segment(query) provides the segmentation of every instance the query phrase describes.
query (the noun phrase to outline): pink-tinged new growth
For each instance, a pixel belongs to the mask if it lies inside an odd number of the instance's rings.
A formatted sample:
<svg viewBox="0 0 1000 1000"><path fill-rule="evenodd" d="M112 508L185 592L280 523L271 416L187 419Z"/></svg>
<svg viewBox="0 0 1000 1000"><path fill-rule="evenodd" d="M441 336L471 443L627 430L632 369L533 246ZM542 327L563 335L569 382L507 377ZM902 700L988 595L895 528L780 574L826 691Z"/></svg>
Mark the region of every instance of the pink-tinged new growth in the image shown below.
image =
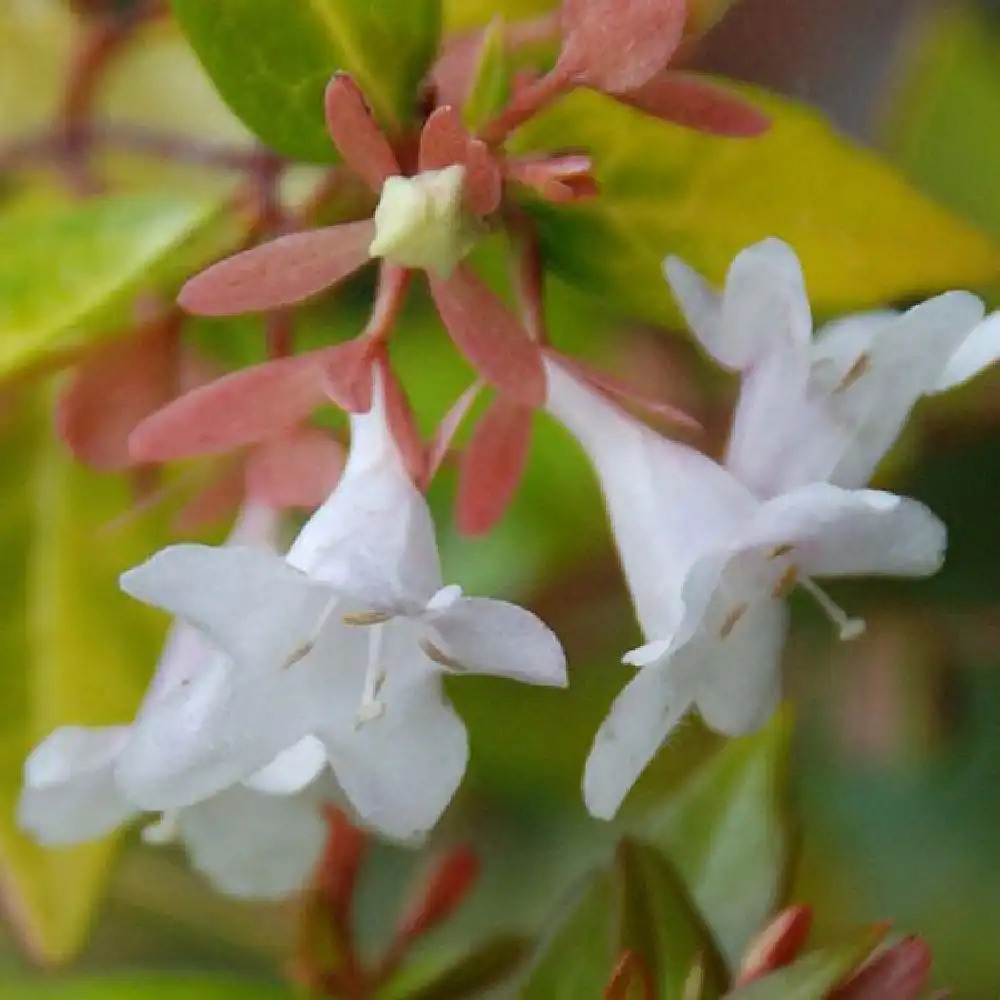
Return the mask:
<svg viewBox="0 0 1000 1000"><path fill-rule="evenodd" d="M919 1000L929 980L932 964L932 955L929 946L920 938L911 935L877 955L849 980L838 988L831 996L830 1000Z"/></svg>
<svg viewBox="0 0 1000 1000"><path fill-rule="evenodd" d="M184 395L141 423L129 438L130 453L136 461L164 462L204 455L221 453L268 438L292 427L327 400L324 364L337 347L294 357L280 359L234 372Z"/></svg>
<svg viewBox="0 0 1000 1000"><path fill-rule="evenodd" d="M431 291L442 320L456 346L484 379L526 407L539 406L545 398L546 386L539 345L532 341L525 330L492 291L467 266L459 265L447 279L429 274Z"/></svg>
<svg viewBox="0 0 1000 1000"><path fill-rule="evenodd" d="M456 164L465 167L464 184L464 197L469 210L478 215L490 215L499 208L502 196L502 172L494 156L483 141L471 137L462 124L459 114L453 107L444 106L436 109L429 117L421 134L419 154L419 169L423 171L438 170Z"/></svg>
<svg viewBox="0 0 1000 1000"><path fill-rule="evenodd" d="M604 1000L655 1000L657 994L651 973L642 956L636 951L629 949L622 954L613 972L610 980L603 994Z"/></svg>
<svg viewBox="0 0 1000 1000"><path fill-rule="evenodd" d="M328 133L347 165L378 194L387 178L401 173L400 167L392 148L374 120L361 91L350 77L339 72L331 80L325 93L325 108Z"/></svg>
<svg viewBox="0 0 1000 1000"><path fill-rule="evenodd" d="M599 192L597 183L592 173L592 162L589 157L580 154L554 157L528 157L509 161L504 169L507 179L528 187L547 200L558 203L566 203L595 197Z"/></svg>
<svg viewBox="0 0 1000 1000"><path fill-rule="evenodd" d="M686 0L564 0L562 11L564 42L555 72L569 76L576 82L613 94L621 94L642 86L666 66L682 40L687 16Z"/></svg>
<svg viewBox="0 0 1000 1000"><path fill-rule="evenodd" d="M812 926L812 911L808 906L795 905L786 908L777 915L750 944L742 960L735 984L738 989L791 963L802 950Z"/></svg>
<svg viewBox="0 0 1000 1000"><path fill-rule="evenodd" d="M532 411L501 394L495 398L477 425L472 437L462 454L457 505L457 527L462 533L475 536L487 533L501 518L515 495L527 462L531 433Z"/></svg>
<svg viewBox="0 0 1000 1000"><path fill-rule="evenodd" d="M247 457L245 468L245 494L247 499L280 510L295 508L311 510L319 506L335 487L344 465L345 451L341 444L319 428L305 426L275 437L256 446Z"/></svg>
<svg viewBox="0 0 1000 1000"><path fill-rule="evenodd" d="M296 304L329 288L352 274L370 260L368 249L375 233L372 220L362 221L290 234L227 258L201 272L186 283L178 296L178 302L189 313L206 316L223 316L270 310Z"/></svg>
<svg viewBox="0 0 1000 1000"><path fill-rule="evenodd" d="M750 138L763 134L770 127L770 118L745 99L697 74L671 71L657 75L640 87L618 96L620 100L649 115L692 129L711 134L736 138Z"/></svg>
<svg viewBox="0 0 1000 1000"><path fill-rule="evenodd" d="M113 341L94 352L79 364L59 397L55 417L58 433L80 462L100 470L121 470L137 463L128 446L129 435L140 422L165 404L176 390L178 375L178 346L175 327L171 324L159 324L127 339Z"/></svg>
<svg viewBox="0 0 1000 1000"><path fill-rule="evenodd" d="M460 847L451 851L433 868L419 894L405 910L399 922L396 941L404 945L409 944L435 927L449 919L465 900L478 879L480 868L478 858L469 848Z"/></svg>

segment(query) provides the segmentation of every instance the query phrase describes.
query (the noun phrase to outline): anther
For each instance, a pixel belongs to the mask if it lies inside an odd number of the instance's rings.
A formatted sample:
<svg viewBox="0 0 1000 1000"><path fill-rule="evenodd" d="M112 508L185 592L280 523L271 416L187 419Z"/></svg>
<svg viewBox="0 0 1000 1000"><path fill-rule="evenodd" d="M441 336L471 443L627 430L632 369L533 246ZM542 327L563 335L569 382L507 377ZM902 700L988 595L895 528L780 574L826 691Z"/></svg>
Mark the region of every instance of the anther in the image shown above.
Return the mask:
<svg viewBox="0 0 1000 1000"><path fill-rule="evenodd" d="M468 669L461 662L450 657L437 646L428 639L424 638L419 641L419 645L422 651L434 662L448 669L459 672L464 672Z"/></svg>
<svg viewBox="0 0 1000 1000"><path fill-rule="evenodd" d="M283 664L283 669L288 669L301 661L312 652L323 628L326 624L339 601L339 597L333 597L325 606L307 638L288 655Z"/></svg>
<svg viewBox="0 0 1000 1000"><path fill-rule="evenodd" d="M791 593L798 581L798 571L796 565L790 565L786 567L773 588L772 595L775 599L784 599Z"/></svg>
<svg viewBox="0 0 1000 1000"><path fill-rule="evenodd" d="M804 578L799 581L801 585L813 598L838 629L840 640L845 641L851 641L861 636L866 631L866 624L863 619L850 617L813 581L808 578Z"/></svg>
<svg viewBox="0 0 1000 1000"><path fill-rule="evenodd" d="M855 361L834 389L833 393L840 393L851 387L861 376L868 372L871 366L871 357L866 353L862 353Z"/></svg>
<svg viewBox="0 0 1000 1000"><path fill-rule="evenodd" d="M748 610L748 604L744 602L737 605L729 612L722 625L719 632L719 637L724 640L729 636L737 624Z"/></svg>
<svg viewBox="0 0 1000 1000"><path fill-rule="evenodd" d="M390 621L393 615L389 613L373 610L343 614L342 619L343 623L348 626L365 627L376 626Z"/></svg>

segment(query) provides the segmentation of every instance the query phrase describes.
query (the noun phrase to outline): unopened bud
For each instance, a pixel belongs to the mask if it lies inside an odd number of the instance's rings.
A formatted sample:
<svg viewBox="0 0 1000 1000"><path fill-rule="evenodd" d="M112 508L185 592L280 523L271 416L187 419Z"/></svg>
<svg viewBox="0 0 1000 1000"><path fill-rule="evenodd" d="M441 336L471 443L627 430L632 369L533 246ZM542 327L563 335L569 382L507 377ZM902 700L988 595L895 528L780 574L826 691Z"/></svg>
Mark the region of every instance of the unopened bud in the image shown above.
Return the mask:
<svg viewBox="0 0 1000 1000"><path fill-rule="evenodd" d="M771 921L752 942L745 953L735 984L740 987L783 967L793 961L802 949L811 928L812 914L809 907L799 905L786 908Z"/></svg>
<svg viewBox="0 0 1000 1000"><path fill-rule="evenodd" d="M478 858L467 848L458 848L450 853L435 867L415 902L405 911L396 936L403 941L412 941L449 918L465 900L479 873Z"/></svg>
<svg viewBox="0 0 1000 1000"><path fill-rule="evenodd" d="M413 177L391 176L385 181L379 203L374 213L375 235L369 249L371 256L382 257L406 268L431 270L447 276L472 247L474 240L474 224L465 211L463 204L464 166L453 165L440 170L425 171Z"/></svg>

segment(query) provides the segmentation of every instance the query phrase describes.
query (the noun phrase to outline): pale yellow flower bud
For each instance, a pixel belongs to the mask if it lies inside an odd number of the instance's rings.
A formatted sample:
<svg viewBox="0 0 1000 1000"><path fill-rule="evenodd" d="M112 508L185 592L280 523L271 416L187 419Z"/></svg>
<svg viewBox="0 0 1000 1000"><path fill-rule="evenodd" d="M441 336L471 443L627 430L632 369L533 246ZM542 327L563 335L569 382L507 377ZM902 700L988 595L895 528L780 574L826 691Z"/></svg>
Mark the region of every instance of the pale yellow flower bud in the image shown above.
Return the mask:
<svg viewBox="0 0 1000 1000"><path fill-rule="evenodd" d="M459 164L442 169L424 172L412 177L392 176L384 184L380 200L374 214L375 236L369 248L370 256L383 258L405 267L432 270L446 276L469 251L474 241L474 224L463 208L463 185L465 168Z"/></svg>

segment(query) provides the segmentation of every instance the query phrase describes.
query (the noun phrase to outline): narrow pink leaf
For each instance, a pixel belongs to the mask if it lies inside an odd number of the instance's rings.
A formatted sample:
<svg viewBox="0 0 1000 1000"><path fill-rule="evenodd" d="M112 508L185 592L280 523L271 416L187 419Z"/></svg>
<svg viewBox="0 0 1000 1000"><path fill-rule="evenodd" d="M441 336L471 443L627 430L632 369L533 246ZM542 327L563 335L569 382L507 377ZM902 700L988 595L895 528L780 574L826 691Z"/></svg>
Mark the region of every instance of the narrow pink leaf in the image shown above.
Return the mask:
<svg viewBox="0 0 1000 1000"><path fill-rule="evenodd" d="M452 106L443 106L436 109L429 117L421 133L419 156L420 171L436 170L459 163L466 168L464 192L467 205L475 214L488 215L498 209L502 195L502 172L494 156L483 141L472 138L465 129L458 112Z"/></svg>
<svg viewBox="0 0 1000 1000"><path fill-rule="evenodd" d="M612 94L618 94L640 87L666 66L682 40L687 16L686 0L564 0L562 11L564 42L555 72L569 73L579 82Z"/></svg>
<svg viewBox="0 0 1000 1000"><path fill-rule="evenodd" d="M517 491L527 462L531 434L532 410L513 401L503 395L498 395L481 418L462 456L459 473L456 521L460 532L472 536L485 534L500 520Z"/></svg>
<svg viewBox="0 0 1000 1000"><path fill-rule="evenodd" d="M770 126L770 118L744 98L695 73L668 72L656 76L638 89L619 95L620 100L648 114L697 131L729 137L750 138L763 134Z"/></svg>
<svg viewBox="0 0 1000 1000"><path fill-rule="evenodd" d="M598 185L591 172L592 166L590 158L582 155L571 155L561 157L514 160L506 165L505 172L508 179L532 188L541 196L555 203L566 203L594 197L599 193Z"/></svg>
<svg viewBox="0 0 1000 1000"><path fill-rule="evenodd" d="M382 373L388 425L402 456L412 480L419 488L427 482L427 457L422 438L411 405L403 387L387 363L382 363Z"/></svg>
<svg viewBox="0 0 1000 1000"><path fill-rule="evenodd" d="M268 362L232 373L187 393L143 421L129 437L129 450L134 460L163 462L222 452L266 439L296 424L327 400L323 368L326 350Z"/></svg>
<svg viewBox="0 0 1000 1000"><path fill-rule="evenodd" d="M438 105L463 106L468 98L474 77L480 62L480 57L485 35L483 29L449 39L432 69L430 78L435 90Z"/></svg>
<svg viewBox="0 0 1000 1000"><path fill-rule="evenodd" d="M246 459L246 498L278 509L297 508L312 510L324 502L338 482L345 460L345 447L326 432L314 427L297 428L262 443L252 450Z"/></svg>
<svg viewBox="0 0 1000 1000"><path fill-rule="evenodd" d="M222 260L189 280L183 287L178 297L179 304L190 313L207 316L220 316L262 311L295 304L332 286L362 267L369 259L368 248L374 236L374 224L370 219L356 222L290 234Z"/></svg>
<svg viewBox="0 0 1000 1000"><path fill-rule="evenodd" d="M856 974L832 994L830 1000L918 1000L929 979L932 963L932 955L929 946L921 939L915 936L906 938L897 944L886 949L871 960Z"/></svg>
<svg viewBox="0 0 1000 1000"><path fill-rule="evenodd" d="M78 364L58 400L55 419L59 435L80 462L100 470L122 470L136 463L128 448L129 435L142 420L165 405L175 391L178 374L178 345L175 329L158 326L103 346Z"/></svg>
<svg viewBox="0 0 1000 1000"><path fill-rule="evenodd" d="M545 399L546 385L540 349L502 302L476 275L467 265L459 265L448 278L429 274L432 294L443 322L455 344L485 381L493 385L521 404L530 407L540 406Z"/></svg>
<svg viewBox="0 0 1000 1000"><path fill-rule="evenodd" d="M476 380L454 402L440 422L428 449L426 479L428 483L432 481L450 450L457 433L483 388L482 382Z"/></svg>
<svg viewBox="0 0 1000 1000"><path fill-rule="evenodd" d="M325 102L327 130L346 164L379 194L386 179L401 172L400 167L392 148L375 121L360 89L349 76L338 72L331 80L326 89Z"/></svg>
<svg viewBox="0 0 1000 1000"><path fill-rule="evenodd" d="M579 360L550 350L550 354L558 359L560 364L599 391L624 404L631 405L655 416L665 419L674 425L676 429L689 433L702 431L702 425L694 418L680 409L637 390L624 380L587 364Z"/></svg>

